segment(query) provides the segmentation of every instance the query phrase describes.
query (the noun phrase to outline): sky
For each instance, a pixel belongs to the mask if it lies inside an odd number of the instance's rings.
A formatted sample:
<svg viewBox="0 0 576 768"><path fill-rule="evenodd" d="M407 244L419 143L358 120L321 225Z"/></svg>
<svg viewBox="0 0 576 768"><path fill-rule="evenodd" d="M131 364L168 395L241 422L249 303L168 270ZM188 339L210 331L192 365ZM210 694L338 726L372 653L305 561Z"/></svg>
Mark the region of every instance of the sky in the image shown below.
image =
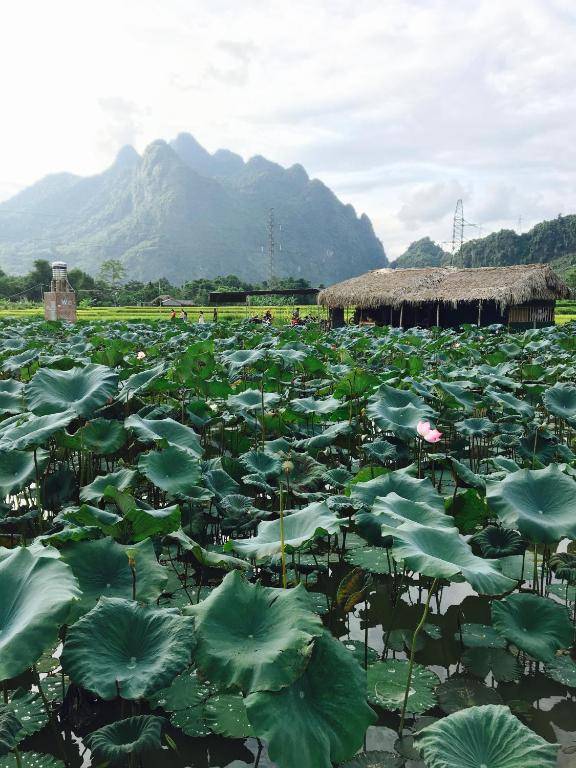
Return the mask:
<svg viewBox="0 0 576 768"><path fill-rule="evenodd" d="M524 232L539 220L576 212L576 2L565 0L282 0L0 0L0 201L49 173L66 171L89 176L109 166L121 146L130 143L140 152L153 140L188 131L211 152L223 146L247 158L258 153L285 166L300 162L312 177L320 178L344 201L370 217L390 259L398 257L412 241L427 235L449 248L456 200L463 199L467 239L505 227Z"/></svg>

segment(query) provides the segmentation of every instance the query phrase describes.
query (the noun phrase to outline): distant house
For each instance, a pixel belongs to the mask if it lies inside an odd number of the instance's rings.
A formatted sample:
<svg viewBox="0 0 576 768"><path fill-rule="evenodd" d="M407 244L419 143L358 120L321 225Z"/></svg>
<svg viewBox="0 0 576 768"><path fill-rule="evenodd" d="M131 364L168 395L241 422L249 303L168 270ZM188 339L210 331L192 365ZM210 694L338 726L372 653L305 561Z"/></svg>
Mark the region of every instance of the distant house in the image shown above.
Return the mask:
<svg viewBox="0 0 576 768"><path fill-rule="evenodd" d="M556 299L571 297L570 289L547 264L530 264L505 267L490 267L470 269L459 269L452 267L438 267L407 269L378 269L340 283L320 291L317 302L328 308L332 327L344 325L346 309L354 309L353 321L401 327L456 327L465 323L481 325L500 323L516 327L538 327L553 324Z"/></svg>
<svg viewBox="0 0 576 768"><path fill-rule="evenodd" d="M151 306L178 307L196 306L192 300L176 299L169 295L165 294L166 295L160 295L150 302Z"/></svg>

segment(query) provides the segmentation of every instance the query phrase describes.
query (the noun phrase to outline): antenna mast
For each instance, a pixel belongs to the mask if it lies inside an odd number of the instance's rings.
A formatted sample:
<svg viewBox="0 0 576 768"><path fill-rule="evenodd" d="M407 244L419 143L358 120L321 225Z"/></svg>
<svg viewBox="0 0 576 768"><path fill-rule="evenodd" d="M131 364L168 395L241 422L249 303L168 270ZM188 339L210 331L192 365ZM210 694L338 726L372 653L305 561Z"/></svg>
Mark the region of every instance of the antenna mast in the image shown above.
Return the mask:
<svg viewBox="0 0 576 768"><path fill-rule="evenodd" d="M275 271L275 251L276 247L275 238L275 226L274 209L270 208L269 212L268 229L268 284L270 289L274 281Z"/></svg>
<svg viewBox="0 0 576 768"><path fill-rule="evenodd" d="M465 223L463 209L463 203L462 199L458 199L456 206L453 222L452 248L451 259L453 262L454 257L460 250L463 244L464 238L464 227Z"/></svg>

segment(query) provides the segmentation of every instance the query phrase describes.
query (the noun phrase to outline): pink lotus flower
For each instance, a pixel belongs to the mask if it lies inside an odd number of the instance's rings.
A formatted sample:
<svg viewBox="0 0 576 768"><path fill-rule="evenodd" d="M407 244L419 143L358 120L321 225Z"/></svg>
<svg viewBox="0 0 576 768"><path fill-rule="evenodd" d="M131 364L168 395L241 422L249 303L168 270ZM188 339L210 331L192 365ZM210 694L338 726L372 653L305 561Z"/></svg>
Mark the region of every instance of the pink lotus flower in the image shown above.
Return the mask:
<svg viewBox="0 0 576 768"><path fill-rule="evenodd" d="M425 421L419 421L416 428L417 432L419 436L424 438L427 433L431 430L431 426L429 422Z"/></svg>
<svg viewBox="0 0 576 768"><path fill-rule="evenodd" d="M442 438L442 433L435 429L431 429L427 434L423 436L425 441L432 443L437 443Z"/></svg>
<svg viewBox="0 0 576 768"><path fill-rule="evenodd" d="M143 351L139 351L136 356L138 360L141 360L145 358L146 357L146 353Z"/></svg>
<svg viewBox="0 0 576 768"><path fill-rule="evenodd" d="M443 434L436 429L432 429L430 423L426 421L420 421L417 425L416 429L419 436L427 442L431 443L435 443L439 441Z"/></svg>

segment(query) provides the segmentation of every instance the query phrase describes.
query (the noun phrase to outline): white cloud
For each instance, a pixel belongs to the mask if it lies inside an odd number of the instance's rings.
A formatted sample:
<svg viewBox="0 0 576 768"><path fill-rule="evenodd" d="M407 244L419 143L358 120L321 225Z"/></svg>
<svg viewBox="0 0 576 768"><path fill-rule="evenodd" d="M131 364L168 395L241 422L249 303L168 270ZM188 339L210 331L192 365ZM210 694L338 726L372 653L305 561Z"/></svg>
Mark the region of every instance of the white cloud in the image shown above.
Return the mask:
<svg viewBox="0 0 576 768"><path fill-rule="evenodd" d="M457 4L449 0L319 0L268 1L197 0L22 0L0 4L0 68L4 72L0 132L0 198L48 173L63 170L84 174L97 172L113 159L122 143L134 142L140 151L151 140L188 130L211 151L224 146L245 156L259 153L287 165L300 161L312 176L321 177L344 201L369 214L390 256L397 256L412 240L427 234L442 242L451 238L451 215L458 196L464 197L466 216L487 232L502 226L515 227L521 215L523 230L541 218L576 211L576 145L571 137L576 117L574 86L576 15L572 0L476 0Z"/></svg>

